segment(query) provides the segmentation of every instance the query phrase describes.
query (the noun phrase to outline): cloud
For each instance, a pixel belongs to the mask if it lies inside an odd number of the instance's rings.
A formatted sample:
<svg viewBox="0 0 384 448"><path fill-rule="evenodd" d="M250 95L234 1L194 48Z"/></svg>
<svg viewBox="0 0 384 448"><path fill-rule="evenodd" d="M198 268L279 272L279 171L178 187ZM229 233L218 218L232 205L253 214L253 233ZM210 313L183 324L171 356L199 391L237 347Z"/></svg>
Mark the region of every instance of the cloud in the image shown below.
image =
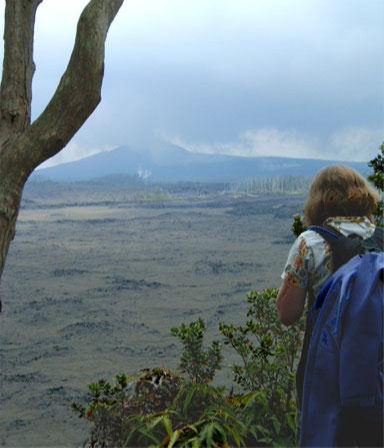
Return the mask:
<svg viewBox="0 0 384 448"><path fill-rule="evenodd" d="M269 128L247 131L239 137L243 147L247 148L251 156L277 156L303 158L315 158L318 154L317 147L318 143L307 136L301 133L293 131L281 130Z"/></svg>
<svg viewBox="0 0 384 448"><path fill-rule="evenodd" d="M111 150L117 147L108 145L96 147L95 146L89 147L80 145L75 142L70 142L65 148L55 156L49 159L38 167L38 169L50 167L57 165L74 161L102 152Z"/></svg>
<svg viewBox="0 0 384 448"><path fill-rule="evenodd" d="M341 160L366 161L370 160L377 155L379 145L384 141L384 129L372 129L360 127L351 127L349 128L344 128L330 136L330 147L331 151L338 155Z"/></svg>
<svg viewBox="0 0 384 448"><path fill-rule="evenodd" d="M297 131L272 128L265 128L254 130L248 130L240 134L237 140L232 142L192 143L186 141L178 136L170 137L164 134L160 137L164 140L181 147L191 152L207 154L221 154L251 157L267 156L274 157L309 158L317 159L364 162L368 161L374 157L383 138L383 130L361 127L339 129L332 134L324 141L309 135Z"/></svg>
<svg viewBox="0 0 384 448"><path fill-rule="evenodd" d="M259 157L263 156L272 157L305 158L346 161L367 162L376 156L379 147L384 138L384 130L364 127L352 127L340 129L333 133L324 141L307 134L294 130L284 130L271 127L248 130L240 134L236 140L227 142L193 142L176 135L169 135L157 129L153 131L153 149L157 148L159 142L167 142L194 153L207 154L216 154L249 157ZM78 160L98 153L115 149L117 145L94 146L71 141L65 149L52 158L40 165L39 169L53 166ZM145 178L149 177L151 173L141 169L139 176Z"/></svg>
<svg viewBox="0 0 384 448"><path fill-rule="evenodd" d="M124 3L112 25L107 40L102 102L75 137L78 148L69 151L78 156L98 148L123 145L141 148L152 147L152 129L164 129L172 136L178 136L181 144L194 151L236 154L252 156L268 154L277 156L327 158L346 160L369 160L383 137L377 129L383 124L384 68L382 61L384 37L382 22L384 3L377 0L362 2L358 0L257 0L141 0ZM88 0L44 1L37 13L34 54L37 70L34 78L32 111L34 120L48 103L66 67L73 44L78 16ZM58 157L47 164L68 160ZM0 10L4 10L5 0L0 0ZM57 17L63 26L57 27ZM0 29L3 21L0 13Z"/></svg>
<svg viewBox="0 0 384 448"><path fill-rule="evenodd" d="M221 154L251 157L266 156L308 158L316 158L318 155L318 142L298 132L281 130L274 128L263 128L256 130L249 130L239 135L239 137L237 141L223 143L219 142L211 143L190 143L176 136L171 137L163 136L165 140L192 152L208 154Z"/></svg>

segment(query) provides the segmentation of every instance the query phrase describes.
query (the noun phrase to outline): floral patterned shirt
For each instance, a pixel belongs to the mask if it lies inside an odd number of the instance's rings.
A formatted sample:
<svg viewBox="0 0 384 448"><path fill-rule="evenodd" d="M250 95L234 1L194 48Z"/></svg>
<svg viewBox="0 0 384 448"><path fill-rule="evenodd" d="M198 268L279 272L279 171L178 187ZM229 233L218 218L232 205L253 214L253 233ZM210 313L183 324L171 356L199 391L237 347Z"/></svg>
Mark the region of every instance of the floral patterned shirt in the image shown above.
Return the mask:
<svg viewBox="0 0 384 448"><path fill-rule="evenodd" d="M289 276L292 283L295 286L307 289L309 297L310 305L320 291L322 286L325 281L332 273L332 259L330 246L319 234L311 230L307 230L302 233L293 244L289 252L288 258L282 276L283 279ZM344 235L356 234L365 239L372 236L376 226L366 217L334 217L326 220L326 224L334 228Z"/></svg>

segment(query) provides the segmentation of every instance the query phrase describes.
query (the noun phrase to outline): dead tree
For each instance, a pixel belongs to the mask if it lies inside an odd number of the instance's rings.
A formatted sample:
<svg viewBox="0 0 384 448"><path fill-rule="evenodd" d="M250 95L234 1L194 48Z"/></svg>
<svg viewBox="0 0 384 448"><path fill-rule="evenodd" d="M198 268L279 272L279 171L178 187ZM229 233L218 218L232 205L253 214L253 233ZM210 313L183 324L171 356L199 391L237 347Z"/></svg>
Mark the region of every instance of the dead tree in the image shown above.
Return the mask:
<svg viewBox="0 0 384 448"><path fill-rule="evenodd" d="M74 47L68 65L50 102L38 118L31 124L32 79L35 69L33 58L33 45L36 10L43 0L6 0L4 31L4 52L3 69L0 93L0 279L2 274L10 243L14 237L23 188L29 176L37 166L62 150L96 108L101 99L101 88L104 71L105 42L108 30L124 0L90 0L79 18Z"/></svg>

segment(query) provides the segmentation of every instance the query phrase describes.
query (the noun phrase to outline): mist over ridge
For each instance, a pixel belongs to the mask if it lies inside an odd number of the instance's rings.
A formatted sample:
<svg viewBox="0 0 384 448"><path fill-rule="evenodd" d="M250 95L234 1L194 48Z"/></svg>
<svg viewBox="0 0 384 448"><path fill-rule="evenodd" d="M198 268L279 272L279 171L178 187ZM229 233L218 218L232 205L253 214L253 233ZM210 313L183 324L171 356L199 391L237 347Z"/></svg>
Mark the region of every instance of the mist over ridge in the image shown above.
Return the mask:
<svg viewBox="0 0 384 448"><path fill-rule="evenodd" d="M242 156L193 153L181 147L170 144L163 144L159 151L139 150L124 146L108 151L96 154L76 161L37 170L32 177L38 177L61 181L89 180L108 176L119 175L136 176L143 180L151 182L234 182L249 178L264 176L279 176L298 175L313 176L321 167L337 164L346 164L364 174L370 172L367 164L363 162L346 162L330 160L289 158L285 157L248 157Z"/></svg>

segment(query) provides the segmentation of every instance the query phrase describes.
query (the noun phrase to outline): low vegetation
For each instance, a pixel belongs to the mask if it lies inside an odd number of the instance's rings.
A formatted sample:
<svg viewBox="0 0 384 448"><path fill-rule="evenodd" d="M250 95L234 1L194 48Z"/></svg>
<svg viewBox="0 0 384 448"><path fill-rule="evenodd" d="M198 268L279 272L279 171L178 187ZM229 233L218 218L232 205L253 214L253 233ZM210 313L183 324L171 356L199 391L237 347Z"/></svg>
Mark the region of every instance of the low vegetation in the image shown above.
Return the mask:
<svg viewBox="0 0 384 448"><path fill-rule="evenodd" d="M369 163L369 166L373 169L373 173L368 178L374 185L381 195L381 200L378 205L377 209L375 213L375 220L377 225L384 226L384 200L383 196L384 188L384 141L379 148L379 153L376 158L372 159Z"/></svg>
<svg viewBox="0 0 384 448"><path fill-rule="evenodd" d="M204 348L205 323L202 319L173 328L172 333L181 343L183 348L178 371L173 372L165 368L155 368L143 371L136 377L117 375L114 385L104 380L89 385L89 399L86 405L73 404L73 408L81 418L87 419L93 425L87 445L93 447L132 446L161 446L165 447L180 446L190 447L269 446L293 446L296 440L297 414L294 386L295 367L301 345L303 329L303 321L287 330L276 318L275 305L277 289L268 289L260 292L254 291L248 294L248 311L246 323L242 326L221 323L219 328L224 342L235 350L239 357L239 363L232 366L234 384L232 389L212 385L215 374L222 366L221 342L213 341L209 348Z"/></svg>

